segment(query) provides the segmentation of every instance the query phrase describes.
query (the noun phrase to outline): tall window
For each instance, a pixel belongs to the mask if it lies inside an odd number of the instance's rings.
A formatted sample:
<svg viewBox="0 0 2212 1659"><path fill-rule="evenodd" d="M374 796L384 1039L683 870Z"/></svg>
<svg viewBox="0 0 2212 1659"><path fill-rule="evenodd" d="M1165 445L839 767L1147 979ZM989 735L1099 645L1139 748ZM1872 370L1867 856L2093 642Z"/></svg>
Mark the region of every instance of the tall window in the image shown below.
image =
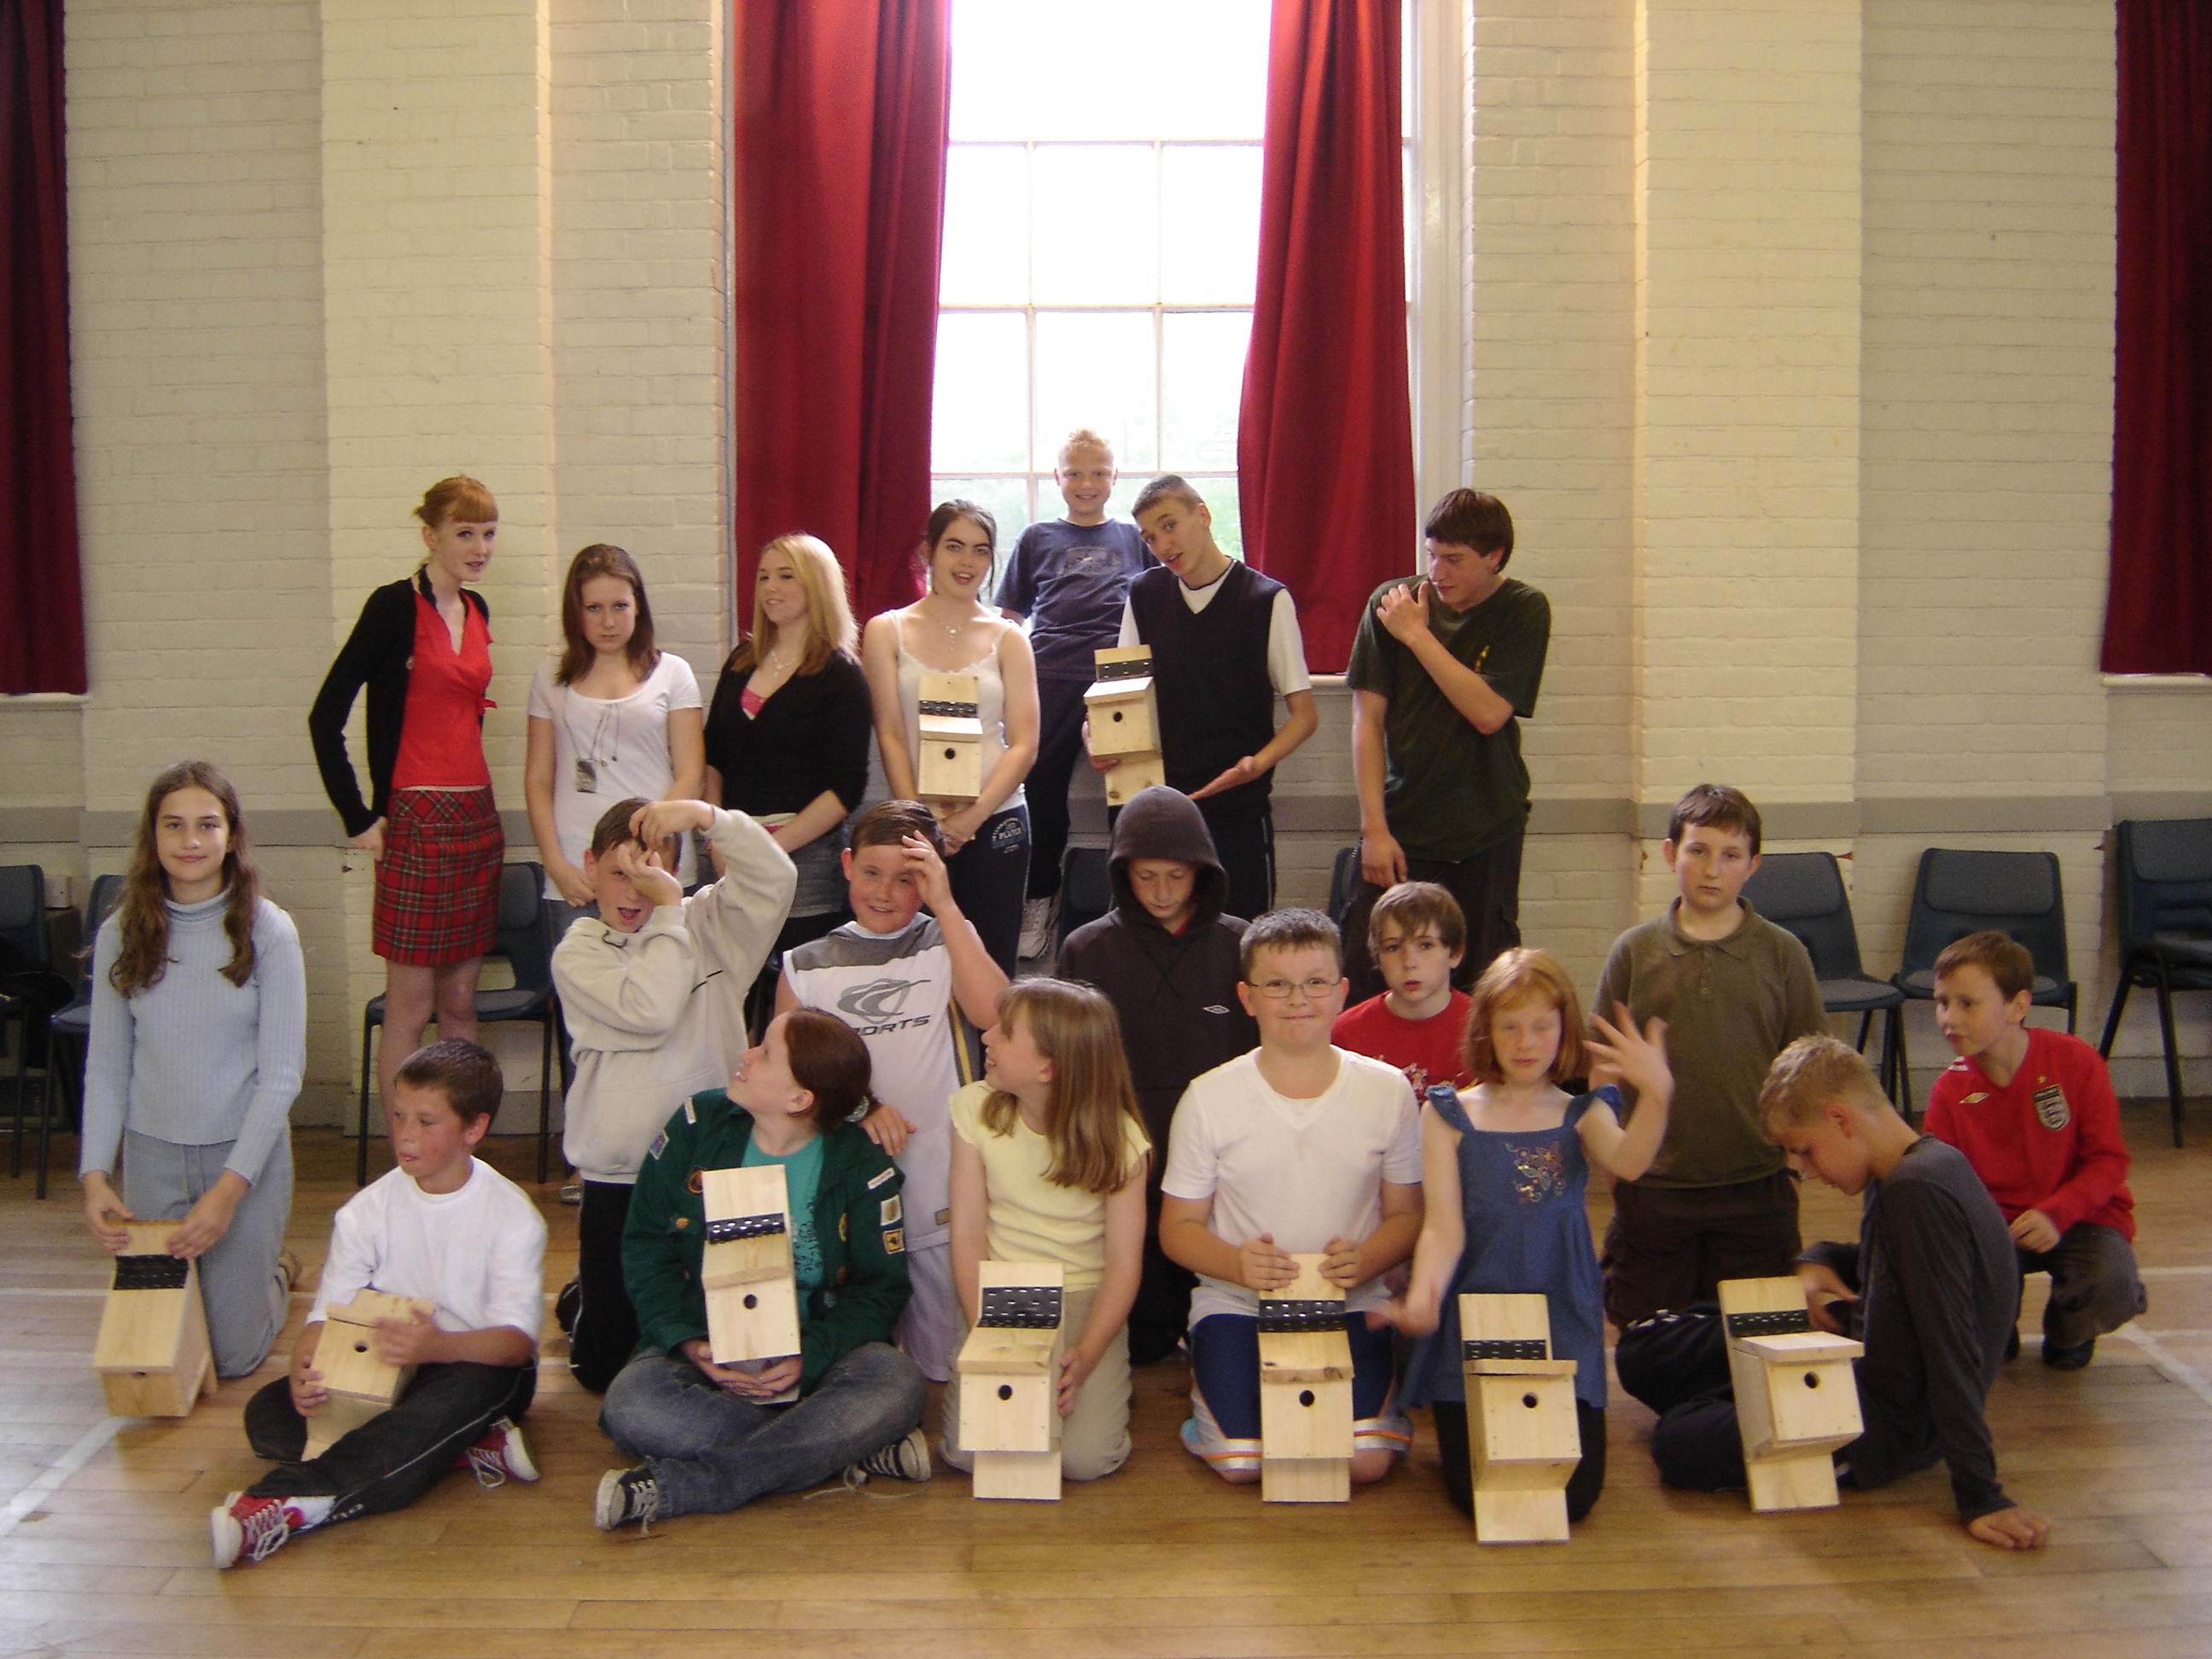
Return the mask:
<svg viewBox="0 0 2212 1659"><path fill-rule="evenodd" d="M952 0L952 94L932 440L935 496L967 495L994 512L1005 550L1028 524L1062 511L1052 470L1066 433L1088 426L1112 441L1123 478L1113 509L1124 516L1142 480L1164 471L1182 473L1206 495L1223 550L1243 554L1236 473L1238 416L1255 280L1270 6L1268 0L1123 0L1109 12L1070 0ZM1408 0L1406 164L1408 296L1416 280L1412 0Z"/></svg>
<svg viewBox="0 0 2212 1659"><path fill-rule="evenodd" d="M1237 419L1255 273L1269 6L1265 0L1125 0L1108 10L1030 0L953 0L953 70L932 463L938 496L968 495L994 511L1005 549L1027 524L1062 510L1052 475L1059 445L1070 429L1089 426L1111 440L1123 477L1114 507L1125 515L1138 481L1165 470L1188 476L1207 499L1223 550L1242 555L1235 474Z"/></svg>

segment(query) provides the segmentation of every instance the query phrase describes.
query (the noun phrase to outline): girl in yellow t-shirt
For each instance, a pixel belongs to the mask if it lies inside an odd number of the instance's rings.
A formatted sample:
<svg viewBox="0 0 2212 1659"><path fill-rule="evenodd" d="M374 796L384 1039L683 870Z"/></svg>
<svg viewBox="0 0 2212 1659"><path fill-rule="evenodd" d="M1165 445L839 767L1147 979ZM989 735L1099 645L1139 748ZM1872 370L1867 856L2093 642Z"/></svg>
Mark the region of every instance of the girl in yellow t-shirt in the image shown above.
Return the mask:
<svg viewBox="0 0 2212 1659"><path fill-rule="evenodd" d="M1139 1117L1115 1012L1104 997L1087 986L1035 977L1014 983L1000 997L997 1024L985 1034L986 1077L951 1097L951 1231L954 1282L969 1325L978 1317L978 1263L984 1260L1055 1262L1065 1269L1062 1330L1068 1334L1060 1382L1063 1474L1088 1481L1114 1472L1128 1456L1131 1389L1126 1323L1140 1273L1149 1141ZM968 1469L973 1460L958 1444L957 1376L945 1393L944 1455L951 1467Z"/></svg>

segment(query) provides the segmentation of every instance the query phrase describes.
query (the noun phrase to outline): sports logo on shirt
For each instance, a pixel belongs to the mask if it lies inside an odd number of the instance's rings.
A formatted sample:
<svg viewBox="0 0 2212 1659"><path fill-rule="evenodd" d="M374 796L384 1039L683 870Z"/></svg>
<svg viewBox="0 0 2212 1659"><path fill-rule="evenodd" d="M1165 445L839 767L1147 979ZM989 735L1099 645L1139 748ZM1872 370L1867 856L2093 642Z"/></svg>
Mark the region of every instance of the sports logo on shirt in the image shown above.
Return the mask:
<svg viewBox="0 0 2212 1659"><path fill-rule="evenodd" d="M2049 1084L2037 1090L2033 1098L2039 1120L2046 1129L2056 1131L2064 1128L2071 1121L2070 1107L2061 1086L2056 1084Z"/></svg>
<svg viewBox="0 0 2212 1659"><path fill-rule="evenodd" d="M913 994L931 982L922 979L895 979L887 977L846 989L837 999L836 1008L860 1036L865 1037L928 1024L928 1016L901 1018L905 1005Z"/></svg>

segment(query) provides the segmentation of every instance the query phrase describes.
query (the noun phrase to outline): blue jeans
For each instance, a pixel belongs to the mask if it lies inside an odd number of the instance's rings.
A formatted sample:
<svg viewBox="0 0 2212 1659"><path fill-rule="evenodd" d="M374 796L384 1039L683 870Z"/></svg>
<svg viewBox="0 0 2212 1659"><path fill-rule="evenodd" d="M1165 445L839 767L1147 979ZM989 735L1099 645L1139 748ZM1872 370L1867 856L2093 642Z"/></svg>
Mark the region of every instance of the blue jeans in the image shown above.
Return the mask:
<svg viewBox="0 0 2212 1659"><path fill-rule="evenodd" d="M719 1389L687 1358L647 1347L625 1366L606 1391L599 1425L625 1453L644 1462L659 1486L662 1516L726 1512L763 1496L800 1491L820 1484L864 1457L899 1439L920 1424L926 1400L925 1382L913 1363L890 1345L871 1342L851 1351L832 1364L810 1394L782 1407L759 1405Z"/></svg>

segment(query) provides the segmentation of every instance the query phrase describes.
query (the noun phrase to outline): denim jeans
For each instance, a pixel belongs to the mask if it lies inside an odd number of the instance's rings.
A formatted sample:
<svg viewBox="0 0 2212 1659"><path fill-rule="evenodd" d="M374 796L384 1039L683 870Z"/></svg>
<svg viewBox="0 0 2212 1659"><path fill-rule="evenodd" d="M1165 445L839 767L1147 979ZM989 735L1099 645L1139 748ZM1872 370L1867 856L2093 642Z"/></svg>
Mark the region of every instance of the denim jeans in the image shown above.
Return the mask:
<svg viewBox="0 0 2212 1659"><path fill-rule="evenodd" d="M870 1343L852 1350L831 1364L811 1392L787 1407L761 1406L718 1389L687 1358L645 1348L618 1374L606 1393L600 1417L601 1427L627 1455L643 1460L659 1486L661 1515L727 1512L760 1497L809 1489L906 1434L921 1423L926 1396L924 1380L911 1361L887 1344Z"/></svg>

